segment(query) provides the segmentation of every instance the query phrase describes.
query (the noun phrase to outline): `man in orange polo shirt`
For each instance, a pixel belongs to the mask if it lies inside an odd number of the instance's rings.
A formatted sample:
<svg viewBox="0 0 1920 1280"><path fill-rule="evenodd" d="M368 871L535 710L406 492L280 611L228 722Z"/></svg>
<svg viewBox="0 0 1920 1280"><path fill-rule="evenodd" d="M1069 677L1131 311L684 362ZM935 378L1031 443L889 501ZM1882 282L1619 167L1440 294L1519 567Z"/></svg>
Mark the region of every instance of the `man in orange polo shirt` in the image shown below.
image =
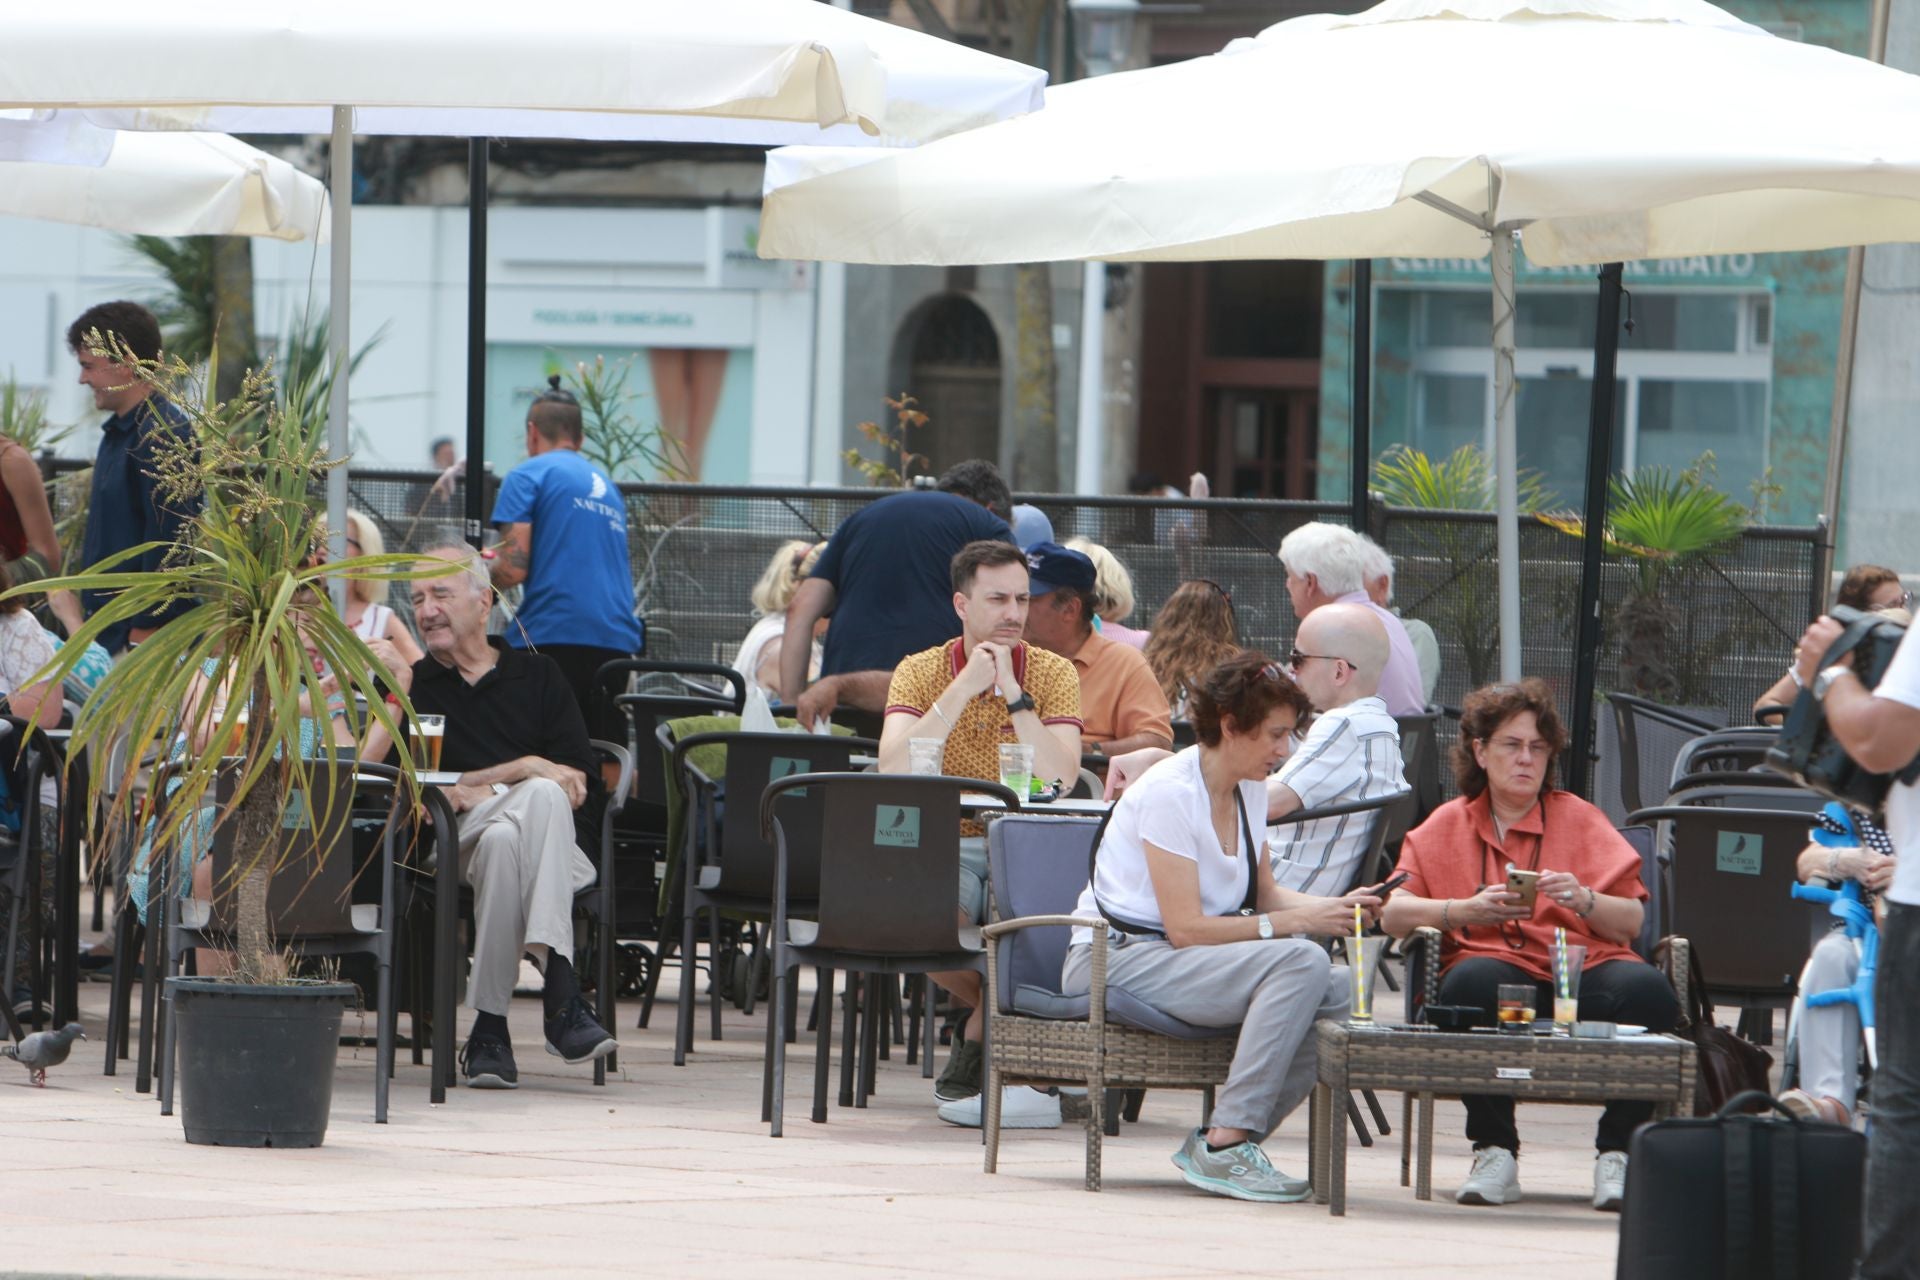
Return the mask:
<svg viewBox="0 0 1920 1280"><path fill-rule="evenodd" d="M1083 745L1111 756L1146 747L1172 749L1171 711L1164 693L1140 650L1106 639L1094 626L1096 569L1088 555L1050 542L1037 542L1026 551L1033 600L1026 619L1026 641L1070 660L1079 678Z"/></svg>

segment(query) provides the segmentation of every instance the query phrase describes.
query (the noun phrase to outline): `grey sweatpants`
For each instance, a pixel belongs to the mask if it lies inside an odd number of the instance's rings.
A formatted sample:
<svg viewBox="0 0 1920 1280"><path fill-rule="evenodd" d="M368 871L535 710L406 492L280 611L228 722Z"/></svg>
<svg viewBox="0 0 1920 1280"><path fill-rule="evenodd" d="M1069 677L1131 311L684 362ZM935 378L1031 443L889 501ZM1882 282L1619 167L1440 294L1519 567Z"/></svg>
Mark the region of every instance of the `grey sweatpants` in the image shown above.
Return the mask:
<svg viewBox="0 0 1920 1280"><path fill-rule="evenodd" d="M1212 1125L1249 1130L1263 1139L1309 1094L1315 1082L1317 1048L1310 1031L1317 1018L1345 1018L1349 1005L1347 969L1332 965L1324 948L1305 938L1258 940L1176 949L1161 939L1130 937L1109 950L1108 983L1162 1012L1202 1027L1241 1027L1229 1077L1217 1093ZM1070 946L1063 968L1063 991L1071 996L1088 992L1091 981L1091 946Z"/></svg>
<svg viewBox="0 0 1920 1280"><path fill-rule="evenodd" d="M1861 1035L1857 1007L1849 1001L1832 1005L1803 1008L1797 1031L1801 1088L1814 1096L1832 1096L1851 1111L1855 1106L1859 1072L1858 1057ZM1853 942L1837 930L1826 935L1815 946L1800 978L1800 991L1805 994L1849 987L1855 981L1860 961Z"/></svg>
<svg viewBox="0 0 1920 1280"><path fill-rule="evenodd" d="M508 790L459 815L462 877L473 886L475 922L473 970L466 1003L477 1011L504 1015L508 1011L525 947L540 943L571 959L574 943L572 918L574 894L595 881L595 867L577 847L572 810L564 790L550 779L532 778L511 785Z"/></svg>

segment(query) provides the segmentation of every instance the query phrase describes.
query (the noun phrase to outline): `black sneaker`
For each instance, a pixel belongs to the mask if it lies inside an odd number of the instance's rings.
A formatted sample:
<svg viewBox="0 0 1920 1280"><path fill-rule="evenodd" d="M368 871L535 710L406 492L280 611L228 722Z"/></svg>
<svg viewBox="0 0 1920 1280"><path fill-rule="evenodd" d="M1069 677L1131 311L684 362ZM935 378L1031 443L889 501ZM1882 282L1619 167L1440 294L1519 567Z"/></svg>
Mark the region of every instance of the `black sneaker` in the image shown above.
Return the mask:
<svg viewBox="0 0 1920 1280"><path fill-rule="evenodd" d="M983 1065L980 1047L977 1041L970 1039L961 1041L952 1048L946 1065L934 1087L934 1098L941 1103L959 1101L979 1095L982 1085Z"/></svg>
<svg viewBox="0 0 1920 1280"><path fill-rule="evenodd" d="M459 1052L459 1065L471 1089L516 1089L518 1085L517 1069L510 1045L496 1036L483 1033L472 1034Z"/></svg>
<svg viewBox="0 0 1920 1280"><path fill-rule="evenodd" d="M560 1057L569 1064L578 1064L602 1058L618 1050L617 1042L595 1019L582 998L575 996L560 1011L545 1020L546 1051L550 1054Z"/></svg>

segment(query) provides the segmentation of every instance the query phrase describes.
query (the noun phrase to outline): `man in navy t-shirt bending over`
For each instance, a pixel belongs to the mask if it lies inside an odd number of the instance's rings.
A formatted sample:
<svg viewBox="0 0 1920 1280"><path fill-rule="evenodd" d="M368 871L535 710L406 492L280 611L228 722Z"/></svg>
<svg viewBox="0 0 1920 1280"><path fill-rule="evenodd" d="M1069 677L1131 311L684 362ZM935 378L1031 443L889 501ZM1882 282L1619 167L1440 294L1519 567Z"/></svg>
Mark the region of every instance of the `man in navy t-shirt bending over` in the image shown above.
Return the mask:
<svg viewBox="0 0 1920 1280"><path fill-rule="evenodd" d="M630 657L639 649L642 634L635 607L624 498L604 472L579 452L583 437L581 410L573 395L561 389L558 375L530 407L526 427L527 461L506 475L493 508L493 523L503 531L490 566L491 583L499 590L525 584L516 624L507 627L506 642L516 648L534 648L558 662L594 737L624 742L626 734L609 701L592 688L593 676L604 662Z"/></svg>
<svg viewBox="0 0 1920 1280"><path fill-rule="evenodd" d="M991 462L971 460L956 464L939 478L935 491L907 491L872 502L842 522L789 606L780 667L780 689L804 725L829 715L839 703L880 716L894 669L903 657L940 645L961 633L951 585L951 559L964 545L979 540L1013 541L1006 519L1013 503L1007 486ZM807 687L805 679L812 629L820 618L831 615L819 679Z"/></svg>

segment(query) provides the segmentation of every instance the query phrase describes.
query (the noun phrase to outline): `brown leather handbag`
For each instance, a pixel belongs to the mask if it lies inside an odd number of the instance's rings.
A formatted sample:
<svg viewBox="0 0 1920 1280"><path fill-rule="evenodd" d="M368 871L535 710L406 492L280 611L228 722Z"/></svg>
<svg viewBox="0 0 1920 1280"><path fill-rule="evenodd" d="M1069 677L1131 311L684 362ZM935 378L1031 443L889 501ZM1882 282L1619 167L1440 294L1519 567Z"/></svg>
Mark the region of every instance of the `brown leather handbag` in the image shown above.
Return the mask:
<svg viewBox="0 0 1920 1280"><path fill-rule="evenodd" d="M1696 1046L1697 1073L1694 1094L1694 1115L1713 1116L1724 1103L1744 1092L1756 1090L1765 1095L1770 1089L1771 1054L1716 1023L1714 1006L1707 994L1707 985L1697 948L1689 947L1688 1004L1674 1033L1692 1041Z"/></svg>

